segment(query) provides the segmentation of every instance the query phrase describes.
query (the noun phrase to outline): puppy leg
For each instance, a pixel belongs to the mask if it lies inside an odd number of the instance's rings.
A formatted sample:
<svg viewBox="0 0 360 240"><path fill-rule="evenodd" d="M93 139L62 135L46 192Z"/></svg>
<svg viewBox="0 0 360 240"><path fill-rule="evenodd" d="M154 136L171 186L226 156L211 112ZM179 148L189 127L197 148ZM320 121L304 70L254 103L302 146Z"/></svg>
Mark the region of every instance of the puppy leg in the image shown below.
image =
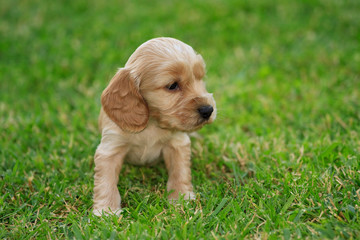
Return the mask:
<svg viewBox="0 0 360 240"><path fill-rule="evenodd" d="M103 142L104 138L103 138L101 143L98 147L95 154L95 165L94 188L94 207L93 205L95 215L101 216L102 212L106 214L112 214L110 213L120 214L121 210L121 198L117 186L118 178L123 162L125 156L127 151L125 148L117 147L118 148L109 149L109 145Z"/></svg>
<svg viewBox="0 0 360 240"><path fill-rule="evenodd" d="M169 192L173 190L173 191L169 196L169 200L176 200L179 198L179 194L184 194L184 199L195 199L195 195L193 192L193 187L191 181L191 171L190 167L191 165L190 158L191 156L190 141L187 135L184 139L180 142L171 143L163 149L163 153L165 164L167 168L169 177L167 184L167 189Z"/></svg>

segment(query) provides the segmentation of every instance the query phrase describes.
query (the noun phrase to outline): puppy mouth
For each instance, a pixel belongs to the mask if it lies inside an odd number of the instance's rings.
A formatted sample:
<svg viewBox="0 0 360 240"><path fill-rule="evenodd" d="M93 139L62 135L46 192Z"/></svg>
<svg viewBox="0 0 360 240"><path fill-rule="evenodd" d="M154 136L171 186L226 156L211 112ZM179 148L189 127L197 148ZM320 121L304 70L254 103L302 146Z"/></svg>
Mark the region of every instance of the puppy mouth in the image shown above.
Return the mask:
<svg viewBox="0 0 360 240"><path fill-rule="evenodd" d="M189 131L195 131L201 129L204 125L209 124L213 121L210 119L198 118L195 124L194 123L194 127Z"/></svg>
<svg viewBox="0 0 360 240"><path fill-rule="evenodd" d="M176 111L169 115L163 113L153 114L153 118L157 121L159 127L164 129L187 132L193 132L198 130L202 128L205 124L211 124L215 120L216 114L216 108L210 105L205 105L205 108L201 106L196 108L191 111ZM153 113L156 111L152 111Z"/></svg>
<svg viewBox="0 0 360 240"><path fill-rule="evenodd" d="M206 124L209 123L209 119L199 118L196 123L195 126L200 126L201 127Z"/></svg>
<svg viewBox="0 0 360 240"><path fill-rule="evenodd" d="M212 123L214 120L214 112L216 116L216 110L213 106L209 105L207 105L197 108L197 116L193 121L191 129L188 130L191 131L195 131L201 129L204 125Z"/></svg>

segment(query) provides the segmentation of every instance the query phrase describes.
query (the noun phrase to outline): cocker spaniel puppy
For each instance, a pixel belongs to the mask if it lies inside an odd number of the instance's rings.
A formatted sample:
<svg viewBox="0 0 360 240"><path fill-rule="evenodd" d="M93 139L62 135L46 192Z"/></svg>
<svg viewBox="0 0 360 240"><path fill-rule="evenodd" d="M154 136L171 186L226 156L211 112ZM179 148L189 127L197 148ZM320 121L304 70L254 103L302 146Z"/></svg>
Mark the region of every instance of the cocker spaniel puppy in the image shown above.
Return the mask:
<svg viewBox="0 0 360 240"><path fill-rule="evenodd" d="M124 68L119 69L102 94L101 99L102 107L99 118L99 124L102 134L101 142L97 148L95 155L94 211L96 215L121 212L121 198L117 186L119 175L123 162L139 165L146 165L155 163L159 158L164 159L168 174L167 190L171 192L168 199L175 200L182 194L185 199L194 199L193 187L191 182L190 157L191 153L189 133L199 129L205 124L213 122L216 116L216 107L212 94L208 93L202 80L205 74L205 64L202 57L194 51L192 47L178 40L171 38L157 38L148 41L141 45L130 57Z"/></svg>

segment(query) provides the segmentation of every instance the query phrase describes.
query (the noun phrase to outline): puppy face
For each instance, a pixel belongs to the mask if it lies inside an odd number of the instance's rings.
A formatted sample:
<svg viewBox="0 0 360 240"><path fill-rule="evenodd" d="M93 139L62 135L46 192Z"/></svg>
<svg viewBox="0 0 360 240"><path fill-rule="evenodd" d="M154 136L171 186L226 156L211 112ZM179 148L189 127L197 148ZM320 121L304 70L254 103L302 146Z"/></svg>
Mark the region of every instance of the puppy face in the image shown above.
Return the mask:
<svg viewBox="0 0 360 240"><path fill-rule="evenodd" d="M157 38L149 41L140 46L129 59L124 69L119 70L118 75L124 75L119 77L115 75L108 87L104 92L102 98L103 108L110 118L124 130L135 132L140 131L146 127L147 122L150 117L156 121L159 127L167 129L177 130L190 132L199 129L205 124L214 121L216 114L216 108L214 98L206 90L204 81L202 80L205 74L205 64L201 56L194 51L191 47L178 40L170 38ZM114 101L116 106L105 106L108 105L114 105ZM114 115L114 111L119 113Z"/></svg>

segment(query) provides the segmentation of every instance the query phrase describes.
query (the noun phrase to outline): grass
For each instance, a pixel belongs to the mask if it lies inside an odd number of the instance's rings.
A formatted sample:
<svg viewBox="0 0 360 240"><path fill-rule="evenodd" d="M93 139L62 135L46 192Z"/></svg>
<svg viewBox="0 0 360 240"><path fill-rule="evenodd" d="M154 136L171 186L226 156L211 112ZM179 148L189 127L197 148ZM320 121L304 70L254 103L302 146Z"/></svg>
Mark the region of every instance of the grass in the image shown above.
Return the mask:
<svg viewBox="0 0 360 240"><path fill-rule="evenodd" d="M14 1L6 0L1 3L0 41L0 239L64 238L87 239L143 239L150 238L173 239L234 239L249 238L272 239L358 239L360 235L360 68L360 2L355 0L273 1L258 0L250 1L220 0L198 1L96 1L92 0L54 1ZM93 155L100 138L97 128L97 118L100 107L100 95L117 68L123 66L130 55L142 42L157 36L172 36L192 45L206 59L208 71L206 80L208 89L214 93L219 113L216 122L200 130L201 138L193 139L193 181L197 195L196 201L173 206L167 202L165 190L167 175L163 164L150 168L142 168L126 165L122 171L119 184L124 212L120 218L115 216L99 218L92 215Z"/></svg>

